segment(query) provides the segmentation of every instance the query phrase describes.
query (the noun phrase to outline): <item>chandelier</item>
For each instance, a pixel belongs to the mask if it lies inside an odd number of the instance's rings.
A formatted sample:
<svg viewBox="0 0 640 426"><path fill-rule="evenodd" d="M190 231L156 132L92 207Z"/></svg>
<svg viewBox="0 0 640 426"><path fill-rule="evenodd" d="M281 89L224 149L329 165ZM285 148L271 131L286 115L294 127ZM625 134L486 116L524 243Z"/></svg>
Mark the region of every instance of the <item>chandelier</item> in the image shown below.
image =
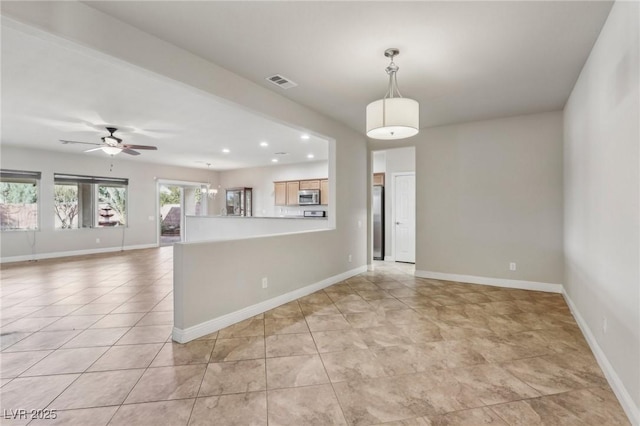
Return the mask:
<svg viewBox="0 0 640 426"><path fill-rule="evenodd" d="M367 136L374 139L394 140L407 138L416 135L419 131L419 103L412 99L402 97L398 88L397 79L396 75L399 68L393 61L394 57L399 54L399 50L395 48L390 48L385 51L384 56L390 58L390 63L386 69L386 71L389 76L388 90L384 98L373 102L368 105L366 109L366 128Z"/></svg>

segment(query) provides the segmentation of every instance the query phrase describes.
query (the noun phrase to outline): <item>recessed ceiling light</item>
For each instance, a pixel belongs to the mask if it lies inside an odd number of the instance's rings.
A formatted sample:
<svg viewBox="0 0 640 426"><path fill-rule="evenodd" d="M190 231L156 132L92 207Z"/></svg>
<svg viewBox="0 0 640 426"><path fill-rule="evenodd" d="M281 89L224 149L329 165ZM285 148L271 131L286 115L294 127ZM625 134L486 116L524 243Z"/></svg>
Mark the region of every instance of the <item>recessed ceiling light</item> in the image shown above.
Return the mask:
<svg viewBox="0 0 640 426"><path fill-rule="evenodd" d="M306 140L310 139L310 136L307 134L302 134L301 137L301 139Z"/></svg>
<svg viewBox="0 0 640 426"><path fill-rule="evenodd" d="M226 153L230 153L230 150L226 148L225 148L221 150L223 151L221 152Z"/></svg>
<svg viewBox="0 0 640 426"><path fill-rule="evenodd" d="M308 160L309 159L313 159L314 158L314 154L311 153L307 155Z"/></svg>
<svg viewBox="0 0 640 426"><path fill-rule="evenodd" d="M260 146L263 147L267 147L269 144L265 141L261 142L260 141Z"/></svg>
<svg viewBox="0 0 640 426"><path fill-rule="evenodd" d="M277 158L273 158L271 161L274 163L277 163L278 161L278 159Z"/></svg>

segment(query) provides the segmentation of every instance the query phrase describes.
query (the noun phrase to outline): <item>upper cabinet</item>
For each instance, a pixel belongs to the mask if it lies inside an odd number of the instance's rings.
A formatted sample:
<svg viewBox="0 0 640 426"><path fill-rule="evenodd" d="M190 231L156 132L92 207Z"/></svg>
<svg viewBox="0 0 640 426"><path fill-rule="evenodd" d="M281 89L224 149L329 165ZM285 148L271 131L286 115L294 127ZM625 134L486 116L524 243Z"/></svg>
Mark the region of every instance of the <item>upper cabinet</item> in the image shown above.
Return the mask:
<svg viewBox="0 0 640 426"><path fill-rule="evenodd" d="M328 179L325 179L320 181L320 191L321 205L328 205L329 203L329 183Z"/></svg>
<svg viewBox="0 0 640 426"><path fill-rule="evenodd" d="M287 196L286 205L299 205L298 197L298 193L300 189L300 181L290 181L286 182Z"/></svg>
<svg viewBox="0 0 640 426"><path fill-rule="evenodd" d="M328 205L329 201L329 190L328 179L306 179L308 180L286 181L274 182L274 204L277 206L299 206L299 196L298 192L302 190L320 190L320 205Z"/></svg>
<svg viewBox="0 0 640 426"><path fill-rule="evenodd" d="M320 180L303 180L301 181L300 182L300 190L320 190Z"/></svg>
<svg viewBox="0 0 640 426"><path fill-rule="evenodd" d="M275 204L277 206L283 206L287 204L287 182L274 182Z"/></svg>

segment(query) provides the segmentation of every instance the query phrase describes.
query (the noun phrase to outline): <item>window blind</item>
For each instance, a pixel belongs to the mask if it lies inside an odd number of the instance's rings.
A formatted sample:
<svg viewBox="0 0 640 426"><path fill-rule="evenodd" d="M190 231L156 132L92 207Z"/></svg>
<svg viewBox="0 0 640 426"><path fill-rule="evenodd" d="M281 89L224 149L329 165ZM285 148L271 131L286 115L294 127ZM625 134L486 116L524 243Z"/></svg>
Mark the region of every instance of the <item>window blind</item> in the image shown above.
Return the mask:
<svg viewBox="0 0 640 426"><path fill-rule="evenodd" d="M96 184L106 184L124 186L128 186L128 179L126 178L101 177L80 175L66 174L54 173L54 183L73 183Z"/></svg>

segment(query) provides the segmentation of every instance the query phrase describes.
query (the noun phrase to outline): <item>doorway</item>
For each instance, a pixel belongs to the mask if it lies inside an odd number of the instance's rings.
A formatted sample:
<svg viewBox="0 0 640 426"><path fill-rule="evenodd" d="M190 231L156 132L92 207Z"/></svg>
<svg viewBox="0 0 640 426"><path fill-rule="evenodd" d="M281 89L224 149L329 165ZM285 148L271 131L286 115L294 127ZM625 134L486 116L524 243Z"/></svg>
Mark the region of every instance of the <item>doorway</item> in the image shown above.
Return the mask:
<svg viewBox="0 0 640 426"><path fill-rule="evenodd" d="M415 172L416 168L415 157L415 147L403 147L373 151L371 158L372 181L370 214L371 218L370 238L371 244L371 260L383 260L389 262L415 263L416 251L415 223L416 219L415 207L416 203L415 198Z"/></svg>
<svg viewBox="0 0 640 426"><path fill-rule="evenodd" d="M184 241L185 217L188 215L207 215L207 205L206 198L202 197L206 193L203 189L203 184L196 184L169 182L158 182L159 218L160 223L158 240L160 246L168 246L178 242Z"/></svg>

